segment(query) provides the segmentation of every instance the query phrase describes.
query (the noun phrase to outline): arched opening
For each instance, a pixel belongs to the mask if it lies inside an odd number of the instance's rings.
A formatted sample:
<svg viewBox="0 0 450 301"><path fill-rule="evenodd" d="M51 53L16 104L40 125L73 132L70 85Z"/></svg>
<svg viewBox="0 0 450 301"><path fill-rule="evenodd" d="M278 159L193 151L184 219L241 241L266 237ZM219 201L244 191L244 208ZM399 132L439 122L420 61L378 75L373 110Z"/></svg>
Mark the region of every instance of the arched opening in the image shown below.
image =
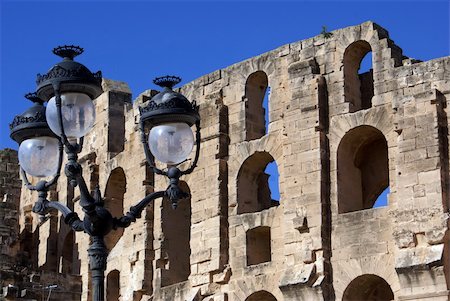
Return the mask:
<svg viewBox="0 0 450 301"><path fill-rule="evenodd" d="M266 226L262 226L251 229L246 232L246 248L247 266L248 266L271 261L271 238L270 227Z"/></svg>
<svg viewBox="0 0 450 301"><path fill-rule="evenodd" d="M371 47L368 42L360 40L351 44L346 48L343 61L344 65L344 89L345 101L350 103L350 112L354 112L359 110L371 108L372 104L372 98L374 94L373 74L372 63Z"/></svg>
<svg viewBox="0 0 450 301"><path fill-rule="evenodd" d="M106 300L119 300L120 296L120 272L117 270L112 270L112 271L108 273L106 281Z"/></svg>
<svg viewBox="0 0 450 301"><path fill-rule="evenodd" d="M109 210L113 217L119 217L123 215L124 197L126 190L126 177L124 172L122 168L118 167L112 171L107 182L104 196L105 202L105 208ZM105 244L110 251L117 243L123 234L123 229L119 227L119 229L111 231L105 238Z"/></svg>
<svg viewBox="0 0 450 301"><path fill-rule="evenodd" d="M272 156L266 152L255 152L254 154L245 160L239 171L237 181L237 212L238 214L258 212L279 204L279 200L273 199L272 196L277 196L276 191L272 194L271 188L269 182L271 177L270 174L266 173L267 167L271 162L275 162ZM278 175L276 164L272 168L272 173Z"/></svg>
<svg viewBox="0 0 450 301"><path fill-rule="evenodd" d="M176 209L173 209L171 201L167 198L163 198L162 219L162 230L164 235L164 239L162 246L167 255L168 264L165 265L166 270L162 272L161 286L166 286L188 280L190 273L190 258L191 250L190 245L191 223L191 206L190 189L186 182L180 181L179 185L181 190L189 194L188 198L179 201Z"/></svg>
<svg viewBox="0 0 450 301"><path fill-rule="evenodd" d="M252 294L244 300L247 301L277 301L277 299L270 293L266 291L259 291Z"/></svg>
<svg viewBox="0 0 450 301"><path fill-rule="evenodd" d="M388 151L387 142L383 134L376 128L369 126L359 126L347 132L340 142L337 153L337 174L338 196L338 212L343 213L372 208L378 198L389 186L389 172Z"/></svg>
<svg viewBox="0 0 450 301"><path fill-rule="evenodd" d="M382 278L376 275L370 274L366 274L358 277L351 281L345 290L343 296L342 301L358 301L362 300L371 301L387 301L394 300L394 295L391 288L387 282Z"/></svg>
<svg viewBox="0 0 450 301"><path fill-rule="evenodd" d="M59 273L79 275L80 271L80 262L78 254L78 249L75 244L75 235L74 231L70 230L69 231L64 239L62 251L59 262Z"/></svg>
<svg viewBox="0 0 450 301"><path fill-rule="evenodd" d="M267 128L268 118L266 120L266 113L268 117L268 97L269 97L268 78L265 72L261 71L256 71L247 78L245 89L245 134L246 132L245 140L248 141L261 138L263 136L267 133ZM266 100L266 108L264 108L264 100Z"/></svg>
<svg viewBox="0 0 450 301"><path fill-rule="evenodd" d="M25 241L28 243L20 243L20 257L19 262L21 262L22 266L29 266L33 269L37 269L38 263L39 239L39 228L36 228L33 232L33 216L31 210L31 205L28 210L28 206L24 206L22 210L24 215L24 228L20 235L20 241Z"/></svg>

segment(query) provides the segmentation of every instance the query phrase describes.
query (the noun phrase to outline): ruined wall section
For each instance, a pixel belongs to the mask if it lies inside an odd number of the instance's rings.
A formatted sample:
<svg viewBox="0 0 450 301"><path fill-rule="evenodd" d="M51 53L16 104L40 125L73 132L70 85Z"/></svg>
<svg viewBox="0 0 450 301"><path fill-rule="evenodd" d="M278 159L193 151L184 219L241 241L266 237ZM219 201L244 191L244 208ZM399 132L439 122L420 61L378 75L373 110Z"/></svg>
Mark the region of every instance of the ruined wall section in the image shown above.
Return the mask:
<svg viewBox="0 0 450 301"><path fill-rule="evenodd" d="M203 100L210 91L223 91L223 101L229 112L229 136L228 179L229 263L232 273L225 294L233 300L244 299L253 292L269 289L274 296L288 300L301 298L328 299L335 297L340 300L351 281L367 274L375 274L389 283L394 295L421 299L426 294L447 295L446 282L443 272L446 256L443 252L443 237L447 230L445 200L447 171L445 105L442 101L448 93L447 68L448 58L423 63L404 57L400 48L390 39L386 30L371 22L335 31L330 38L320 36L281 47L273 51L221 70L219 81L205 85L204 81L209 75L187 85L186 92L195 90ZM346 134L360 128L371 131L386 141L388 161L387 174L390 190L388 207L362 210L339 214L338 179L338 148ZM414 216L406 212L414 201L399 191L409 186L398 182L404 165L405 155L399 145L402 140L402 130L397 124L406 118L401 108L412 100L415 106L430 112L429 131L420 133L424 136L410 145L418 154L408 154L410 162L406 170L424 172L420 164L433 164L435 176L422 178L434 182L426 202L420 201L426 217L409 225L399 223L398 218L403 215ZM243 163L255 153L269 152L279 164L281 200L280 206L246 214L238 214L237 178ZM268 133L260 138L249 141L245 140L246 97L245 84L250 75L263 70L267 75L271 92L269 104L270 122ZM430 241L420 251L433 256L433 264L441 266L436 273L427 267L428 275L414 283L406 283L399 279L405 269L401 266L407 255L392 237L413 225L439 238ZM371 101L365 104L352 103L348 97L344 59L350 47L364 47L354 60L360 60L365 53L371 52L373 68L370 72L373 78ZM249 267L245 260L247 248L246 233L259 227L270 227L272 260ZM441 146L440 155L415 150L423 146L426 136L430 152ZM430 101L426 106L421 99L424 92L442 96ZM201 286L200 294L212 295L211 284ZM407 263L407 270L412 271L414 264ZM404 205L397 205L400 197ZM422 152L425 157L415 157ZM432 91L439 86L439 92ZM428 262L420 265L430 266Z"/></svg>
<svg viewBox="0 0 450 301"><path fill-rule="evenodd" d="M124 215L130 207L142 199L153 190L153 178L146 165L136 118L138 114L137 104L141 104L142 100L137 100L133 106L131 93L126 83L104 79L103 84L104 93L96 99L97 120L93 130L85 138L87 146L80 155L84 170L85 179L89 179L89 186L93 190L98 184L105 202L105 206L117 217ZM108 275L118 273L118 283L120 287L120 294L124 300L139 300L141 295L147 291L152 291L152 268L153 248L151 243L153 235L153 208L149 206L147 210L143 212L143 217L126 229L113 230L107 238L106 243L110 249L105 274L107 286L109 280ZM89 244L89 236L80 234L77 239L80 252L83 280L83 300L89 300L89 289L90 277L89 273L87 248ZM83 216L80 206L76 206L79 214ZM115 282L109 286L118 286Z"/></svg>
<svg viewBox="0 0 450 301"><path fill-rule="evenodd" d="M354 286L358 281L375 286L385 282L395 298L418 300L431 296L443 301L448 296L448 232L448 207L449 172L448 136L449 58L421 62L404 57L401 50L389 37L388 32L371 21L287 45L204 76L182 87L179 91L200 106L202 143L198 165L192 174L182 179L184 188L192 194L190 200L182 200L178 212L172 212L163 198L149 206L141 219L127 229L111 233L111 250L108 260L107 283L117 287L121 300L249 300L266 297L272 300L341 300L355 293ZM163 177L154 177L145 162L138 125L139 107L157 93L152 90L144 91L131 105L131 93L125 83L103 80L104 93L95 100L97 116L93 131L86 136L84 149L80 159L88 186L93 191L98 183L107 207L120 215L151 191L167 189L168 181ZM68 233L56 215L41 223L39 230L40 268L58 270L61 265L57 260L63 252L62 243ZM88 236L76 233L75 248L83 281L82 300L89 300ZM280 201L268 199L266 167L272 160L277 163L279 173ZM56 197L68 203L82 216L77 189L72 193L64 179L59 181ZM386 186L390 188L388 206L372 209L375 194ZM30 192L22 191L22 226L34 200ZM359 75L357 69L363 56L371 52L373 70ZM268 126L261 124L262 102L270 88ZM180 270L174 246L183 249L189 263ZM170 230L186 222L182 238L177 239ZM385 169L379 169L370 162L383 162ZM341 177L345 170L351 170L350 177Z"/></svg>
<svg viewBox="0 0 450 301"><path fill-rule="evenodd" d="M19 200L21 187L21 183L18 178L19 168L17 155L17 151L10 149L5 149L0 151L0 231L0 270L2 275L0 278L3 280L0 286L8 284L3 282L8 279L8 271L14 274L14 267L17 263L16 256L20 250L19 239L19 227L18 216Z"/></svg>
<svg viewBox="0 0 450 301"><path fill-rule="evenodd" d="M396 297L421 300L427 297L448 300L448 280L443 273L449 256L444 251L445 236L448 229L446 186L448 182L448 158L447 119L444 108L449 87L447 67L449 59L445 58L422 63L399 55L398 47L392 47L392 42L387 36L387 32L374 24L372 35L364 23L358 36L345 29L336 32L341 42L336 45L337 52L342 57L349 46L360 38L369 43L372 49L374 94L370 108L352 112L351 104L346 109L345 91L337 94L329 87L330 114L331 204L333 224L332 245L333 282L337 300L345 295L353 280L368 274L374 274L386 280ZM344 200L339 196L339 147L345 137L355 129L372 128L381 132L386 140L389 166L389 199L387 208L376 208L340 214L339 207ZM335 70L345 69L345 64L335 60ZM326 82L334 80L330 76Z"/></svg>

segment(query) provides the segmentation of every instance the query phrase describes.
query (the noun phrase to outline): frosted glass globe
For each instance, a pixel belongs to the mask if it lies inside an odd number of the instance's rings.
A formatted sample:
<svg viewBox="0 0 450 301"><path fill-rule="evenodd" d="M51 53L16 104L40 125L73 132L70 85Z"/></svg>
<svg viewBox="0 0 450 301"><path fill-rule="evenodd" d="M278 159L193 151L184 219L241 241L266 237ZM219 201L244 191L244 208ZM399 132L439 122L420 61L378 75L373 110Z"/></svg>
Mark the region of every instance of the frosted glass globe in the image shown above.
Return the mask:
<svg viewBox="0 0 450 301"><path fill-rule="evenodd" d="M51 137L38 137L25 140L20 144L18 154L20 166L30 175L38 177L45 177L57 174L59 154L58 139Z"/></svg>
<svg viewBox="0 0 450 301"><path fill-rule="evenodd" d="M191 128L185 123L168 123L156 126L151 129L148 140L149 146L152 153L156 159L164 163L171 164L176 164L184 161L192 151L194 143L194 137Z"/></svg>
<svg viewBox="0 0 450 301"><path fill-rule="evenodd" d="M94 104L88 95L81 93L65 93L61 95L61 106L63 125L65 133L68 138L79 138L85 136L91 129L95 121L95 106ZM56 105L56 98L52 97L49 101L46 108L46 117L48 125L53 132L59 136L61 136L61 130L58 121L58 117Z"/></svg>

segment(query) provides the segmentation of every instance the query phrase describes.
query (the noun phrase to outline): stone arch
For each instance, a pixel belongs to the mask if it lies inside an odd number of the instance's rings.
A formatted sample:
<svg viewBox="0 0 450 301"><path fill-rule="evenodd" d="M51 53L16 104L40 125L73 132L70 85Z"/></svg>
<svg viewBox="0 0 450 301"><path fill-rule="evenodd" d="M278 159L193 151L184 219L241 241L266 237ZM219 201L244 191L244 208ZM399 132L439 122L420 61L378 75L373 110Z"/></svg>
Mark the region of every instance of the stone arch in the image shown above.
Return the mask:
<svg viewBox="0 0 450 301"><path fill-rule="evenodd" d="M172 209L172 203L168 198L164 198L162 202L162 213L161 217L162 223L162 231L164 235L164 239L162 243L162 250L166 255L163 269L161 272L161 286L166 286L182 282L187 280L191 272L190 267L190 258L191 250L190 246L191 228L191 205L190 188L186 182L180 180L179 185L181 190L189 194L187 198L179 201L176 209Z"/></svg>
<svg viewBox="0 0 450 301"><path fill-rule="evenodd" d="M337 213L338 192L337 175L337 153L338 147L345 134L354 128L361 126L370 126L375 128L381 132L386 139L389 151L389 162L395 162L396 158L396 151L398 135L394 130L394 123L393 116L390 112L390 107L386 106L376 106L369 110L362 110L349 115L350 114L344 114L336 116L330 119L329 135L330 139L330 169L332 197L333 201L332 208L333 212ZM393 203L396 197L392 198L396 191L396 180L394 166L390 163L390 178L389 176L390 195L389 200Z"/></svg>
<svg viewBox="0 0 450 301"><path fill-rule="evenodd" d="M381 277L373 274L365 274L360 276L359 276L352 280L344 291L342 299L344 301L357 301L361 300L374 301L387 301L394 300L394 294L388 282Z"/></svg>
<svg viewBox="0 0 450 301"><path fill-rule="evenodd" d="M107 181L104 197L105 207L107 209L110 211L113 217L119 217L123 215L124 205L124 197L126 190L126 183L127 185L126 177L124 171L121 167L116 167L111 173ZM124 231L120 228L112 231L105 237L105 243L108 249L108 250L112 250L122 236Z"/></svg>
<svg viewBox="0 0 450 301"><path fill-rule="evenodd" d="M255 152L244 161L239 170L237 177L237 212L238 214L258 212L279 204L279 202L271 199L271 195L268 180L269 179L268 175L264 172L268 164L274 161L274 158L267 152Z"/></svg>
<svg viewBox="0 0 450 301"><path fill-rule="evenodd" d="M63 245L59 261L59 273L79 275L80 271L80 261L78 258L78 248L75 243L75 231L69 230L65 237L63 241Z"/></svg>
<svg viewBox="0 0 450 301"><path fill-rule="evenodd" d="M119 300L120 296L120 272L117 270L113 270L108 273L106 281L106 300Z"/></svg>
<svg viewBox="0 0 450 301"><path fill-rule="evenodd" d="M270 293L264 290L263 290L253 293L246 298L245 301L277 301L277 299Z"/></svg>
<svg viewBox="0 0 450 301"><path fill-rule="evenodd" d="M343 213L372 208L377 198L389 185L389 165L387 141L384 135L377 129L371 126L362 125L354 128L348 131L340 141L337 151L337 171L338 205L338 212Z"/></svg>
<svg viewBox="0 0 450 301"><path fill-rule="evenodd" d="M243 164L250 156L257 152L265 152L269 153L277 164L279 179L280 202L283 198L283 167L283 150L282 145L283 135L281 131L275 131L277 132L272 132L257 140L246 141L236 144L230 145L229 168L228 166L229 174L228 188L229 192L229 206L234 209L229 213L232 215L236 214L237 210L237 193L238 175Z"/></svg>
<svg viewBox="0 0 450 301"><path fill-rule="evenodd" d="M346 102L350 103L350 112L353 112L372 107L372 98L374 95L373 70L369 70L368 72L360 74L359 70L363 59L366 55L370 55L372 51L371 45L366 41L362 40L358 40L350 44L345 50L343 59L344 79L344 94Z"/></svg>
<svg viewBox="0 0 450 301"><path fill-rule="evenodd" d="M263 102L269 88L268 75L263 71L259 70L250 74L246 80L244 100L245 100L245 140L248 141L261 138L263 136L267 133L267 125L268 121L265 116L265 110L263 106Z"/></svg>

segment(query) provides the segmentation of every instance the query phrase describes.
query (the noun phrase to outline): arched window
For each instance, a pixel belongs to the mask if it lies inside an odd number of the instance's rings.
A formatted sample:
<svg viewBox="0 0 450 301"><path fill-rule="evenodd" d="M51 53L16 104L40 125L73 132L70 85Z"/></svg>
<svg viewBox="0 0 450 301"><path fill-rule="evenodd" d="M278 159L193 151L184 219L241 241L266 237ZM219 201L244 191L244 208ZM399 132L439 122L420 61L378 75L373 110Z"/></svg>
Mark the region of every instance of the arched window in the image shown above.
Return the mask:
<svg viewBox="0 0 450 301"><path fill-rule="evenodd" d="M60 273L69 274L73 274L78 275L80 272L80 262L78 258L78 249L75 244L75 235L74 231L70 230L69 231L64 239L62 253L60 257L60 263L59 261L60 266L59 271Z"/></svg>
<svg viewBox="0 0 450 301"><path fill-rule="evenodd" d="M387 142L383 134L376 128L369 126L359 126L347 132L342 139L338 147L337 156L337 174L338 196L338 212L343 213L372 208L379 195L389 187L389 172L388 151Z"/></svg>
<svg viewBox="0 0 450 301"><path fill-rule="evenodd" d="M351 281L347 288L345 289L342 300L345 301L357 301L364 300L383 301L387 301L394 300L394 295L391 288L387 282L382 278L376 275L370 274L366 274L358 277Z"/></svg>
<svg viewBox="0 0 450 301"><path fill-rule="evenodd" d="M118 167L112 171L107 182L106 187L104 198L105 200L105 206L111 213L113 217L119 217L123 215L124 199L124 195L126 191L126 177L124 172L122 168ZM117 243L123 234L123 229L119 227L119 229L111 231L105 238L105 244L110 251Z"/></svg>
<svg viewBox="0 0 450 301"><path fill-rule="evenodd" d="M261 138L263 136L267 133L267 126L268 120L266 120L266 112L263 103L266 98L268 103L268 78L265 72L261 71L258 71L251 74L246 81L245 92L245 131L246 133L245 140L248 141Z"/></svg>
<svg viewBox="0 0 450 301"><path fill-rule="evenodd" d="M271 261L271 238L270 227L266 226L262 226L252 229L248 230L246 234L246 244L247 266L248 266Z"/></svg>
<svg viewBox="0 0 450 301"><path fill-rule="evenodd" d="M188 280L190 273L190 256L191 252L190 245L191 223L191 198L189 197L179 201L176 209L173 209L171 201L167 198L163 198L162 219L162 229L164 236L163 247L168 257L168 269L164 272L164 276L161 280L161 286L166 286ZM190 195L190 190L186 182L180 181L180 189Z"/></svg>
<svg viewBox="0 0 450 301"><path fill-rule="evenodd" d="M252 294L244 300L247 301L277 301L277 299L270 293L266 291L259 291Z"/></svg>
<svg viewBox="0 0 450 301"><path fill-rule="evenodd" d="M371 68L372 64L371 47L368 42L360 40L349 45L345 50L343 64L344 62L344 87L345 101L350 103L350 112L354 112L360 110L370 108L372 105L372 97L374 96L373 71Z"/></svg>
<svg viewBox="0 0 450 301"><path fill-rule="evenodd" d="M272 162L275 162L272 156L266 152L255 152L254 154L245 160L238 173L237 186L237 200L238 204L237 209L238 214L248 213L261 211L277 205L279 204L279 200L273 200L269 182L270 175L265 172L267 165ZM275 164L274 170L277 169Z"/></svg>
<svg viewBox="0 0 450 301"><path fill-rule="evenodd" d="M120 294L120 272L117 270L112 270L112 271L108 273L106 281L106 300L119 300Z"/></svg>

